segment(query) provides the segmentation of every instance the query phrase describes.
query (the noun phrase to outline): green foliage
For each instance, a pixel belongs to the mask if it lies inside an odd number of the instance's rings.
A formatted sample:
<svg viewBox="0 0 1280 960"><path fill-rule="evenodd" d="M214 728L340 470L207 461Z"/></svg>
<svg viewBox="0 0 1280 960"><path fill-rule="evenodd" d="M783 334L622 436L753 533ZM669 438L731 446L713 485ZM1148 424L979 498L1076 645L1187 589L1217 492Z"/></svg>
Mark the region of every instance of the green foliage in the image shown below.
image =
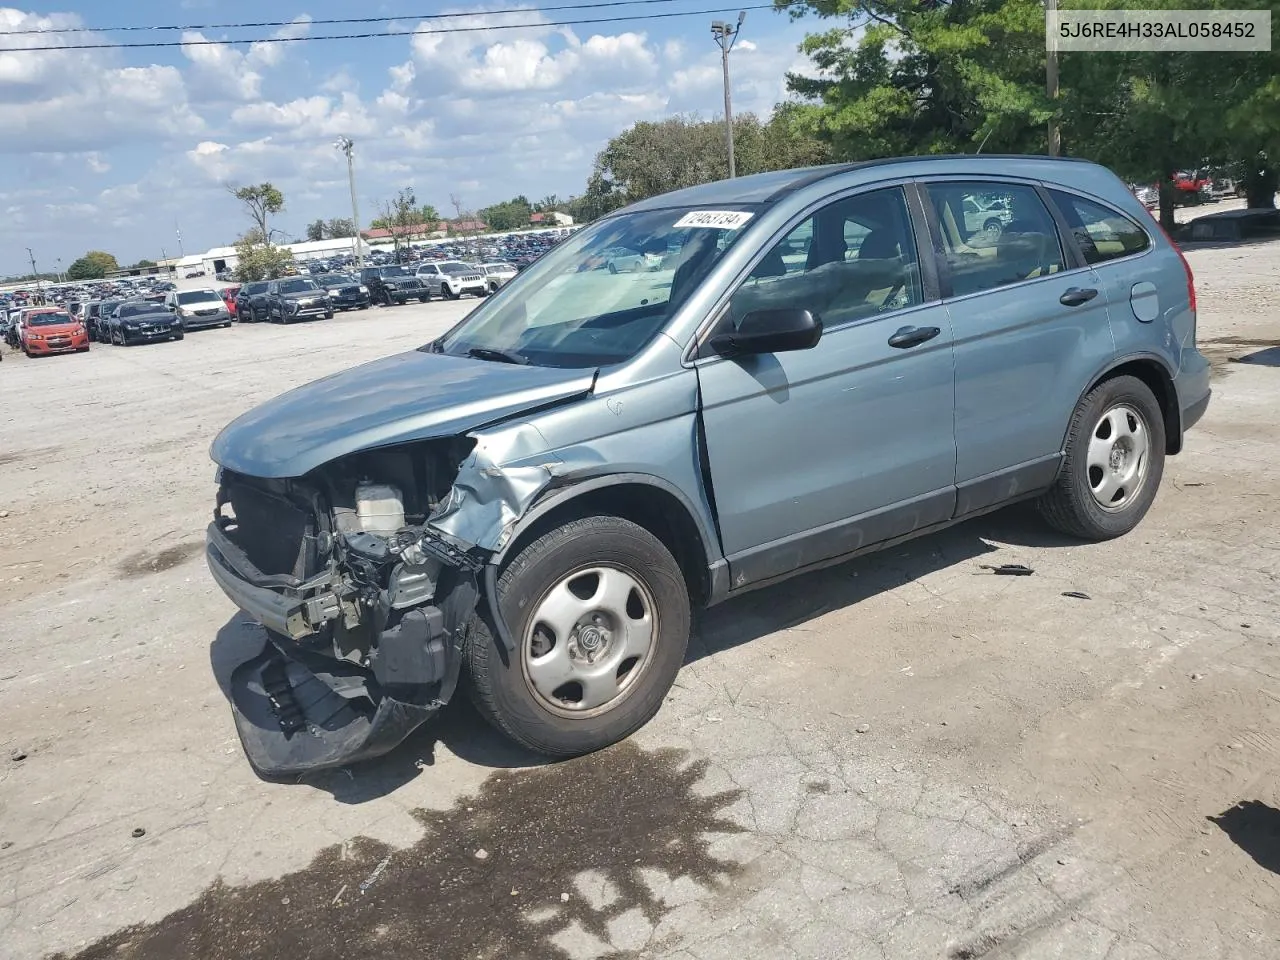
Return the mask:
<svg viewBox="0 0 1280 960"><path fill-rule="evenodd" d="M281 212L285 204L283 193L268 181L261 184L241 187L228 185L227 189L235 198L243 204L255 227L265 239L270 237L268 222L269 216Z"/></svg>
<svg viewBox="0 0 1280 960"><path fill-rule="evenodd" d="M68 280L102 279L107 273L120 269L118 262L114 256L102 251L91 251L75 261L67 268L66 275Z"/></svg>
<svg viewBox="0 0 1280 960"><path fill-rule="evenodd" d="M324 237L331 239L351 238L355 235L354 222L349 218L332 218L325 222L323 232Z"/></svg>
<svg viewBox="0 0 1280 960"><path fill-rule="evenodd" d="M668 191L725 178L727 174L727 146L724 121L704 121L692 116L678 116L659 122L639 122L609 141L597 157L584 195L566 204L574 220L589 221L623 205ZM784 104L766 125L750 112L734 117L735 163L739 176L825 162L830 155L827 147L800 124L799 107Z"/></svg>
<svg viewBox="0 0 1280 960"><path fill-rule="evenodd" d="M326 233L326 225L324 219L318 219L306 225L306 236L307 240L313 242L325 239Z"/></svg>
<svg viewBox="0 0 1280 960"><path fill-rule="evenodd" d="M293 259L290 250L267 243L264 235L255 228L240 237L235 244L238 261L235 272L238 282L248 282L279 278Z"/></svg>
<svg viewBox="0 0 1280 960"><path fill-rule="evenodd" d="M841 25L808 35L800 47L818 69L818 77L788 74L788 88L803 101L793 111L793 122L800 129L829 143L837 160L856 160L898 155L975 152L985 141L986 152L1043 152L1045 131L1053 109L1045 91L1044 8L1039 0L966 0L949 4L933 0L820 0L788 6L793 19L812 15Z"/></svg>
<svg viewBox="0 0 1280 960"><path fill-rule="evenodd" d="M1060 97L1051 101L1045 90L1046 59L1043 4L1036 0L810 0L796 4L777 2L795 18L816 16L825 28L807 36L801 47L817 69L817 76L788 75L788 88L801 99L792 116L796 127L828 143L837 160L937 153L1045 153L1049 119L1059 119L1064 153L1099 161L1127 179L1166 184L1161 218L1172 224L1172 207L1167 182L1174 169L1210 164L1254 169L1258 150L1280 151L1280 43L1270 53L1060 52ZM1146 0L1144 8L1270 8L1270 0L1198 0ZM1128 0L1091 0L1062 6L1129 8Z"/></svg>
<svg viewBox="0 0 1280 960"><path fill-rule="evenodd" d="M131 265L129 269L142 269L156 267L157 263L154 261L144 258Z"/></svg>
<svg viewBox="0 0 1280 960"><path fill-rule="evenodd" d="M487 224L493 231L505 231L518 229L529 226L532 206L526 197L522 195L477 211L476 216Z"/></svg>

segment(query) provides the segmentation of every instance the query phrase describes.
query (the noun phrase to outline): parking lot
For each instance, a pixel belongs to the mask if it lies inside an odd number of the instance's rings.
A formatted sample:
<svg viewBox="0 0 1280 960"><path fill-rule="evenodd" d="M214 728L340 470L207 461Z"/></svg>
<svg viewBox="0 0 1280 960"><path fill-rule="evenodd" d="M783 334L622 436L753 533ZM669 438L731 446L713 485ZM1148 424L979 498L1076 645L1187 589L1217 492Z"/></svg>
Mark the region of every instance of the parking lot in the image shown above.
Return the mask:
<svg viewBox="0 0 1280 960"><path fill-rule="evenodd" d="M1050 958L1132 960L1280 957L1280 605L1275 588L1280 570L1280 244L1191 250L1200 301L1199 341L1216 366L1215 399L1181 455L1169 461L1156 507L1132 536L1100 545L1078 545L1048 533L1029 509L1017 508L721 605L702 616L676 687L657 719L627 743L579 761L546 765L493 735L461 699L384 760L283 785L257 780L243 757L223 691L229 669L260 640L207 575L201 549L215 490L208 443L230 418L291 386L428 341L473 307L475 300L375 309L297 325L245 325L194 333L184 341L34 360L9 352L0 368L0 704L0 957L572 958ZM992 563L1028 564L1031 577L991 576Z"/></svg>

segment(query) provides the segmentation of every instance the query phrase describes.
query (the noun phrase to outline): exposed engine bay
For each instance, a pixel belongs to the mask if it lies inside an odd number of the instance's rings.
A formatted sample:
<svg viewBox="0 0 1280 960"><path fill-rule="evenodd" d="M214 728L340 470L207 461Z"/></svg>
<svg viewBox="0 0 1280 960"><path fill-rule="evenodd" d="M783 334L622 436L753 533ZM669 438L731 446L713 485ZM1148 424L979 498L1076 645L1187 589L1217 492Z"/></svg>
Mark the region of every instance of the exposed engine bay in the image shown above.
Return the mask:
<svg viewBox="0 0 1280 960"><path fill-rule="evenodd" d="M289 775L384 753L449 700L457 684L466 636L481 590L477 579L492 551L460 540L433 526L433 519L447 514L458 493L453 489L463 462L474 458L475 439L449 438L357 453L324 466L299 479L261 479L220 469L216 513L207 533L210 567L223 589L267 628L269 641L259 656L240 666L232 676L233 705L244 746L256 769L264 775Z"/></svg>

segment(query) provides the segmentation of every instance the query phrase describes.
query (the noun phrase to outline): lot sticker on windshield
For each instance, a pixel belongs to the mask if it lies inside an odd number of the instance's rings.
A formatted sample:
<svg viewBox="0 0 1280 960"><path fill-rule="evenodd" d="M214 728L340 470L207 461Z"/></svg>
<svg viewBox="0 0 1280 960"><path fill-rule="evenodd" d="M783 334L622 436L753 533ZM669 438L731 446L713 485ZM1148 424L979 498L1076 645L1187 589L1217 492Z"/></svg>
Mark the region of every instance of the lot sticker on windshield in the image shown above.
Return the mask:
<svg viewBox="0 0 1280 960"><path fill-rule="evenodd" d="M752 218L753 213L737 211L697 211L686 214L674 224L674 228L683 228L692 227L731 230L738 229Z"/></svg>

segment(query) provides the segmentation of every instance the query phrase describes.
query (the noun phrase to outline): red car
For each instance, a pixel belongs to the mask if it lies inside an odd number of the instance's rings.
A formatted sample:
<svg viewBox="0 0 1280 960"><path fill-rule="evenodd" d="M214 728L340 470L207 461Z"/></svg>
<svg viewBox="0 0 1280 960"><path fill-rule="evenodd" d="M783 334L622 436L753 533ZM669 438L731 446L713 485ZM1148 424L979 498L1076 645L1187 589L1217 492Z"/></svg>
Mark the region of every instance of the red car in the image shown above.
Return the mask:
<svg viewBox="0 0 1280 960"><path fill-rule="evenodd" d="M240 288L239 284L222 289L220 293L222 299L228 311L232 318L236 318L237 314L236 305L236 295Z"/></svg>
<svg viewBox="0 0 1280 960"><path fill-rule="evenodd" d="M44 308L23 312L19 336L23 351L29 357L70 352L85 352L91 348L85 326L64 311Z"/></svg>

